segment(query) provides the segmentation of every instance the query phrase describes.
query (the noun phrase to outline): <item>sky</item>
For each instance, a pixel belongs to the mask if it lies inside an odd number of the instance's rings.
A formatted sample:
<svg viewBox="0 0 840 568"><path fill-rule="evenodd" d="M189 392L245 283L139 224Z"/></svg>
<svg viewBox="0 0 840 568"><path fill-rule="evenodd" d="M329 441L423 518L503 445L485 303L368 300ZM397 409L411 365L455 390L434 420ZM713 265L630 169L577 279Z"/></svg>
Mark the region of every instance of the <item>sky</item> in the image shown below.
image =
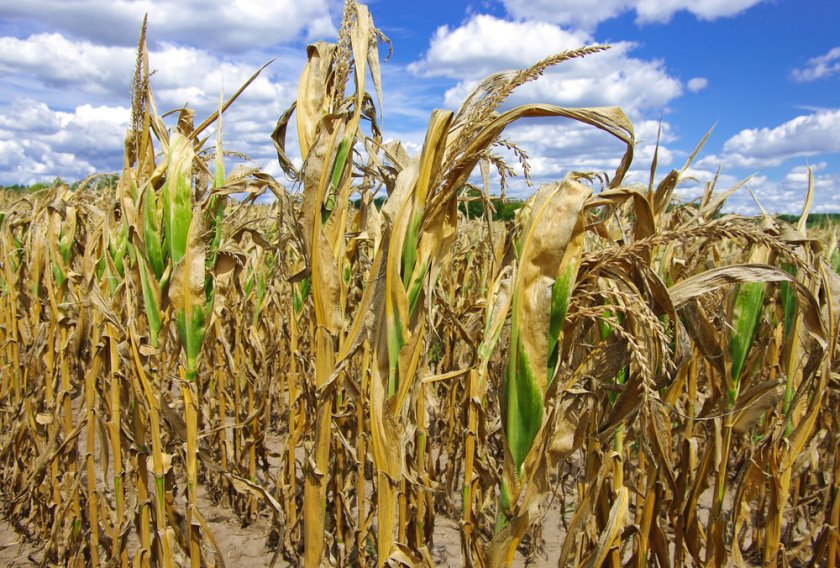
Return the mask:
<svg viewBox="0 0 840 568"><path fill-rule="evenodd" d="M500 70L523 68L554 53L596 43L612 45L608 51L559 65L513 95L506 106L537 102L569 106L620 106L635 125L635 160L626 182L647 184L659 131L658 181L671 169L680 169L705 133L714 126L711 136L691 166L677 197L686 201L696 198L715 175L720 192L750 178L730 200L727 209L751 215L759 211L754 198L770 213L800 213L812 169L814 180L813 212L840 212L840 2L833 0L464 0L371 0L367 2L376 26L392 40L393 54L382 66L383 95L382 112L385 139L401 139L411 153L419 152L432 109L455 109L484 76ZM261 64L276 58L224 115L224 147L243 153L267 172L281 177L270 135L279 116L293 102L308 42L335 40L343 6L339 0L29 0L0 2L0 185L81 178L95 172L119 172L130 113L130 87L140 23L147 12L152 86L160 113L189 104L199 122L217 107L220 93L233 93ZM613 172L623 154L623 145L605 134L567 120L529 119L510 126L504 135L528 152L534 184L558 180L571 171ZM534 190L520 178L511 183L509 195L523 198Z"/></svg>

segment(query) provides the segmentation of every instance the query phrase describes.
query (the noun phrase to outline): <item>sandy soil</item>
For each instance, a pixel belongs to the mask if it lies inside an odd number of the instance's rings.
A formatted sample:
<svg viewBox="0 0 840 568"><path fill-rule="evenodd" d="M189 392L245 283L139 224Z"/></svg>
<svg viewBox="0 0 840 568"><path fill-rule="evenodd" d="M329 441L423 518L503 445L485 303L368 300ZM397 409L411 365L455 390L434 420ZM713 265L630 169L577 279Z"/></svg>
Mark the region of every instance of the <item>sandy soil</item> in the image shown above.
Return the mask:
<svg viewBox="0 0 840 568"><path fill-rule="evenodd" d="M214 504L204 492L199 498L199 508L206 520L223 556L223 564L229 568L264 567L270 566L275 556L275 547L268 547L268 537L272 529L272 517L267 507L263 507L250 524L243 526L232 510ZM552 501L543 520L541 533L536 537L542 546L540 551L529 566L522 554L518 552L513 565L517 567L532 566L557 566L565 535L562 512L558 501ZM0 567L37 566L43 555L43 546L38 543L26 542L24 538L16 533L7 519L0 517ZM430 551L437 567L444 568L461 567L461 552L458 520L439 513L436 517L434 538ZM279 456L283 446L281 433L269 431L266 441L271 456ZM271 457L270 479L264 478L262 472L258 473L258 482L265 487L273 486L272 477L276 474L279 464L276 457ZM701 504L701 522L705 524L709 495L704 495ZM274 566L282 568L294 566L278 554ZM132 531L128 544L129 556L133 555L137 542ZM104 487L100 468L97 468L97 487ZM84 444L85 436L80 436L80 456L85 452ZM574 471L580 471L580 464L566 464ZM208 542L207 557L214 558L213 553ZM298 462L302 463L304 456L300 447ZM566 512L566 521L570 519L572 513ZM93 455L99 455L97 447ZM202 493L207 489L202 484ZM570 485L567 490L574 493ZM455 507L461 506L456 502Z"/></svg>
<svg viewBox="0 0 840 568"><path fill-rule="evenodd" d="M249 526L242 527L234 515L227 509L215 505L203 498L199 507L205 516L222 553L224 564L229 568L268 567L276 552L267 546L267 536L271 529L271 516L263 510ZM0 519L0 567L38 566L44 547L27 541L15 532L6 519ZM453 568L461 566L460 540L457 521L438 514L433 547L431 551L436 565L441 568ZM551 509L545 520L543 534L545 541L546 556L538 559L532 566L556 566L562 542L562 529L559 525L559 511ZM282 568L294 566L279 556L274 566ZM514 566L526 566L525 559L520 553Z"/></svg>

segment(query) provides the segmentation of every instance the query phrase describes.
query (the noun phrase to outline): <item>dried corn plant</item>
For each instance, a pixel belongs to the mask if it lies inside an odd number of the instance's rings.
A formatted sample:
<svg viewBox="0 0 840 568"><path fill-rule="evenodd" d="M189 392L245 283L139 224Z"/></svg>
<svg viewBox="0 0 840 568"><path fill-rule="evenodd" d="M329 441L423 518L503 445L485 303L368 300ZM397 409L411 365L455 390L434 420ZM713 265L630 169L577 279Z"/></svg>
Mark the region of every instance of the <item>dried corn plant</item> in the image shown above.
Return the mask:
<svg viewBox="0 0 840 568"><path fill-rule="evenodd" d="M540 104L507 107L512 91L571 58L596 57L606 46L591 46L550 57L525 70L496 73L478 85L457 112L432 112L421 153L412 157L398 141L384 142L379 128L383 108L379 48L386 41L364 6L348 0L337 42L310 45L294 105L278 119L272 137L286 181L232 161L222 142L224 112L248 83L196 127L191 109L159 115L151 85L144 26L139 43L124 166L115 186L95 178L26 195L3 194L0 203L0 500L4 517L26 538L44 543L37 556L42 565L223 566L225 561L205 511L211 506L252 530L262 530L273 563L310 566L443 565L441 546L455 541L463 566L508 566L526 561L563 566L837 566L840 477L836 348L839 280L835 233L807 229L810 197L796 226L764 215L756 219L720 214L728 194L710 182L702 198L685 206L673 199L701 145L682 168L659 177L655 158L647 185L624 183L633 159L633 126L618 108L572 109ZM527 167L527 153L502 136L507 125L528 117L573 119L611 134L626 146L615 173L578 173L538 188L510 224L494 221L490 197L515 171L501 156L511 155ZM304 160L298 169L285 149L291 131ZM254 203L266 191L275 198L271 206ZM209 127L216 128L215 145L205 149Z"/></svg>

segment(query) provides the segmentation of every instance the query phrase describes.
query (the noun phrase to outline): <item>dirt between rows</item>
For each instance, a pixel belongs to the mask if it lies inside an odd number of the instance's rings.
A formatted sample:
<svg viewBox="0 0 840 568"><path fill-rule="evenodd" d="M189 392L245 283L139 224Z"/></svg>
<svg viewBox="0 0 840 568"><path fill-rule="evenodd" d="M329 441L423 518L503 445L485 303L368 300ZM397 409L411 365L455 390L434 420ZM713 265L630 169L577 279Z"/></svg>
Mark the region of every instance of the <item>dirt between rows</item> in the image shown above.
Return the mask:
<svg viewBox="0 0 840 568"><path fill-rule="evenodd" d="M200 485L198 506L208 525L223 557L221 565L231 568L270 567L274 559L273 566L283 568L298 565L287 561L267 541L272 529L272 516L268 507L262 507L250 524L244 525L230 508L219 506L209 498L206 481ZM562 511L560 499L549 499L538 535L527 534L525 538L536 538L539 545L537 555L528 562L520 550L516 555L513 567L557 567L566 533L563 521L570 522L573 510ZM439 511L435 519L435 531L429 549L436 566L440 568L452 568L462 566L458 513L447 515ZM0 567L39 566L43 555L45 543L29 542L15 531L11 522L0 514ZM265 436L269 459L269 475L259 472L257 481L267 488L274 486L274 478L282 464L278 461L284 447L284 435L270 429ZM583 475L581 456L575 453L560 468L566 468L566 493L570 496L575 494L574 481ZM698 513L701 523L705 526L711 500L711 488L701 496ZM137 544L136 533L132 529L128 543L129 558L133 557ZM206 557L212 561L216 556L210 544L206 542ZM85 455L85 436L79 436L79 455ZM97 487L107 487L101 476L101 468L97 467ZM296 453L297 464L303 464L305 457L301 446ZM182 555L176 558L176 565L185 567L188 563ZM75 415L80 412L81 399L74 401ZM460 509L460 495L455 495L453 506ZM93 455L98 455L99 435ZM727 495L727 508L731 507L731 495ZM178 496L179 505L184 497ZM4 505L0 510L8 510Z"/></svg>
<svg viewBox="0 0 840 568"><path fill-rule="evenodd" d="M250 524L243 527L238 519L231 510L214 504L205 497L201 497L199 508L205 517L223 556L222 561L227 568L269 567L275 556L275 550L268 546L267 537L271 529L272 520L268 511L262 510ZM29 542L22 536L16 533L8 519L0 518L0 567L30 567L39 565L44 551L44 543ZM436 518L434 538L431 553L436 566L443 568L452 568L461 566L460 538L457 520L438 514ZM538 557L534 563L527 564L523 555L519 552L513 566L557 566L565 532L561 526L559 506L549 509L543 524L544 555ZM296 566L278 555L274 566L282 568ZM184 557L175 559L179 566L185 566ZM207 558L214 558L212 552ZM130 545L129 556L133 552Z"/></svg>

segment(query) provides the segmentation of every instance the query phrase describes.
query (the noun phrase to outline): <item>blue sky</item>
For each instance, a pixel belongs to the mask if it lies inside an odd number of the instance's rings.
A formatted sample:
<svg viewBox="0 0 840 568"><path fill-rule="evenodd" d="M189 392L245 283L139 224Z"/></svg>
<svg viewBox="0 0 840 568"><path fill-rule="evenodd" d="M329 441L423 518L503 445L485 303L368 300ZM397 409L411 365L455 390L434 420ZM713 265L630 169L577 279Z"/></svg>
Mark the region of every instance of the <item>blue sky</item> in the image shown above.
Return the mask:
<svg viewBox="0 0 840 568"><path fill-rule="evenodd" d="M691 200L720 169L717 187L722 191L752 175L748 186L770 212L800 212L807 185L807 165L815 177L814 211L840 212L840 38L840 3L833 0L520 0L404 2L393 0L368 1L375 23L393 42L394 54L383 67L385 135L403 140L410 151L419 151L430 110L456 107L482 77L494 71L524 67L552 53L586 44L610 43L611 51L561 65L516 94L509 103L545 102L567 106L620 105L635 124L637 147L629 182L645 183L661 120L660 178L671 168L679 168L706 131L716 124L713 134L690 170L679 197ZM258 67L273 56L278 58L225 115L225 147L246 153L269 173L280 175L269 135L278 116L293 100L307 42L334 39L342 7L336 0L241 0L211 3L195 0L32 0L0 4L0 184L79 178L93 172L118 171L129 114L129 90L137 34L143 14L148 11L153 89L161 112L189 103L201 118L214 110L221 90L232 92ZM529 152L535 183L559 179L570 170L612 171L621 157L621 145L604 135L568 122L543 120L517 123L505 135ZM731 198L730 209L750 214L758 210L746 189ZM525 197L531 190L518 180L509 193Z"/></svg>

